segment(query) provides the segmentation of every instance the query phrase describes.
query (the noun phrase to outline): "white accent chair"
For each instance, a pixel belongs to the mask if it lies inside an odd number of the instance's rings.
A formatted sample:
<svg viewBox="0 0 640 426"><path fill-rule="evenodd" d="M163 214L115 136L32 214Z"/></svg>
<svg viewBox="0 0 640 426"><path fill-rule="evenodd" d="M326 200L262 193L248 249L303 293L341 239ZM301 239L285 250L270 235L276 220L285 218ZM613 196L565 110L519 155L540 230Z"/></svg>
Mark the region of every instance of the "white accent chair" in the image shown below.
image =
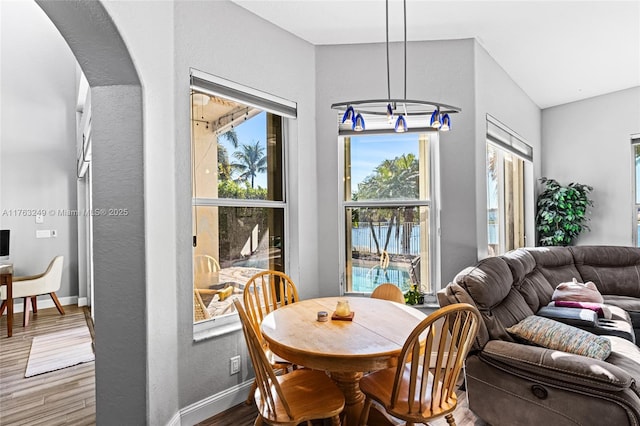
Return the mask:
<svg viewBox="0 0 640 426"><path fill-rule="evenodd" d="M31 308L36 315L37 311L37 295L49 294L61 315L66 314L55 293L60 287L63 268L63 256L56 256L50 263L46 271L38 275L18 277L13 277L13 299L24 298L23 322L23 326L28 325L30 313ZM6 293L4 285L0 290L0 300L3 300L0 310L0 315L2 315L6 307Z"/></svg>

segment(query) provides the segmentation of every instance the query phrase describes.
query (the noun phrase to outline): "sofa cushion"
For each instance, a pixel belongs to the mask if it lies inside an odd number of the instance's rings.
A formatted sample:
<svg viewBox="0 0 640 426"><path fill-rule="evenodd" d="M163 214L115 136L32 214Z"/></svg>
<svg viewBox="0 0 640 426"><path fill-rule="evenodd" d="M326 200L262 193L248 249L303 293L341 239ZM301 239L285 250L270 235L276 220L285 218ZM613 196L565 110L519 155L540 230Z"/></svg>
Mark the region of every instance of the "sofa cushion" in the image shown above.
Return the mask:
<svg viewBox="0 0 640 426"><path fill-rule="evenodd" d="M611 343L607 338L593 334L575 327L542 317L534 315L524 319L517 324L507 329L507 331L530 343L547 348L576 354L590 357L602 360L606 359L611 353Z"/></svg>
<svg viewBox="0 0 640 426"><path fill-rule="evenodd" d="M536 267L535 260L531 254L525 249L517 249L501 256L507 264L513 276L514 285L522 295L530 309L535 312L550 302L554 289L548 281Z"/></svg>
<svg viewBox="0 0 640 426"><path fill-rule="evenodd" d="M576 278L579 280L584 281L575 266L572 252L566 247L537 247L533 248L527 248L527 251L533 256L536 261L536 267L544 276L553 288L563 282L569 282Z"/></svg>
<svg viewBox="0 0 640 426"><path fill-rule="evenodd" d="M578 246L569 248L573 253L575 265L583 281L593 281L602 294L612 294L624 296L640 297L640 252L637 248L610 246Z"/></svg>
<svg viewBox="0 0 640 426"><path fill-rule="evenodd" d="M611 345L612 350L610 355L605 361L622 369L635 379L635 383L640 383L640 348L630 341L617 336L602 336L609 340Z"/></svg>
<svg viewBox="0 0 640 426"><path fill-rule="evenodd" d="M442 307L452 304L459 303L467 303L477 308L475 302L462 287L455 283L450 283L444 288L437 292L437 297L439 305ZM487 321L486 319L479 324L478 332L471 349L473 351L482 350L488 341L491 339L487 329ZM483 311L480 311L482 315L484 318Z"/></svg>
<svg viewBox="0 0 640 426"><path fill-rule="evenodd" d="M631 314L636 313L640 313L640 298L619 295L603 294L604 304L619 308ZM615 310L611 312L615 315Z"/></svg>
<svg viewBox="0 0 640 426"><path fill-rule="evenodd" d="M617 319L628 318L636 332L636 341L640 343L640 299L628 296L608 295L603 295L604 301L610 308L612 312L612 319Z"/></svg>
<svg viewBox="0 0 640 426"><path fill-rule="evenodd" d="M511 290L513 282L513 277L506 263L500 257L490 257L480 261L474 266L465 269L454 278L454 282L458 284L468 292L475 302L478 309L490 309L502 302Z"/></svg>

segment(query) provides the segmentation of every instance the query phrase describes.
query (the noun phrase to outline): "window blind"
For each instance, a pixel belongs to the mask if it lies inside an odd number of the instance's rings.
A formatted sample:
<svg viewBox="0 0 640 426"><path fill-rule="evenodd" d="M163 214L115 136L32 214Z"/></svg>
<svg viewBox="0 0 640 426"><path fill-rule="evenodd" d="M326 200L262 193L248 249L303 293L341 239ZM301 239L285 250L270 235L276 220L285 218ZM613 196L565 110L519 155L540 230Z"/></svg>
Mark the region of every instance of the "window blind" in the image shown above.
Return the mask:
<svg viewBox="0 0 640 426"><path fill-rule="evenodd" d="M256 89L246 87L234 82L209 74L191 68L191 89L214 96L218 96L250 106L258 108L287 118L297 119L297 103L279 97Z"/></svg>
<svg viewBox="0 0 640 426"><path fill-rule="evenodd" d="M491 116L487 115L487 139L501 148L522 158L531 162L533 154L533 148L529 145L521 138L501 123Z"/></svg>

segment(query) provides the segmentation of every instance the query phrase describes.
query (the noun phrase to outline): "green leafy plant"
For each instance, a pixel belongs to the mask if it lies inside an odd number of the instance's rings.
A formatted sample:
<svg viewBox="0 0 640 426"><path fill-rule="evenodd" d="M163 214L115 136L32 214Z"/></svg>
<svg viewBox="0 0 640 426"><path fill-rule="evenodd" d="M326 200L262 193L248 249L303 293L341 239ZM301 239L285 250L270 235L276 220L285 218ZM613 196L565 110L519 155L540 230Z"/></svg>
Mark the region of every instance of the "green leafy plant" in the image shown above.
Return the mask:
<svg viewBox="0 0 640 426"><path fill-rule="evenodd" d="M544 177L539 180L545 186L537 201L536 228L540 245L545 246L566 246L571 244L584 230L591 231L586 223L588 219L588 207L593 206L593 201L588 197L593 187L573 182L566 186L561 185L555 180Z"/></svg>
<svg viewBox="0 0 640 426"><path fill-rule="evenodd" d="M418 290L416 285L411 285L410 289L405 293L404 292L405 303L410 305L421 304L424 302L424 295Z"/></svg>

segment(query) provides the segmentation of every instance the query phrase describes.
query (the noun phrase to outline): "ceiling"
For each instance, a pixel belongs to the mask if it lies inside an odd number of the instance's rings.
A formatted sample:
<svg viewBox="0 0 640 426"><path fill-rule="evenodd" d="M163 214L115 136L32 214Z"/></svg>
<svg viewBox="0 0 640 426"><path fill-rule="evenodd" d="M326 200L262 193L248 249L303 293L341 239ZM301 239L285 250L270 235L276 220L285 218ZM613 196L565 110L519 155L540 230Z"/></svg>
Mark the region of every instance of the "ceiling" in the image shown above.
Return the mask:
<svg viewBox="0 0 640 426"><path fill-rule="evenodd" d="M616 1L493 1L407 0L407 40L429 40L475 38L536 104L542 109L640 85L640 0ZM315 45L385 42L385 2L381 0L232 0L237 4L293 34ZM391 41L401 41L403 37L402 0L390 0L389 29Z"/></svg>

